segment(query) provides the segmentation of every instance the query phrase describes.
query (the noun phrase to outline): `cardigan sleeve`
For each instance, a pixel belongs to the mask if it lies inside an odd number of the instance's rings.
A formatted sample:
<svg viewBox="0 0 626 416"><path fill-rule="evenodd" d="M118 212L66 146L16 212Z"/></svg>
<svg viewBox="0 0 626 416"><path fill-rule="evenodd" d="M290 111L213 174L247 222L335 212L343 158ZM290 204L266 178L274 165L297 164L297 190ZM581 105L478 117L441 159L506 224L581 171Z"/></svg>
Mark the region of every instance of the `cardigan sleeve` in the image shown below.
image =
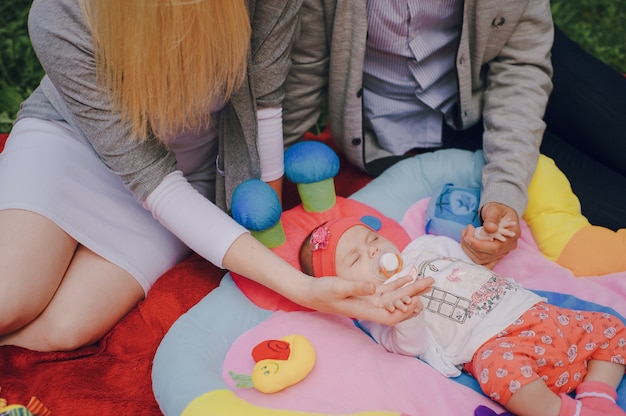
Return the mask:
<svg viewBox="0 0 626 416"><path fill-rule="evenodd" d="M291 50L299 22L299 14L302 0L276 0L272 1L257 1L252 10L253 14L251 21L252 27L250 77L257 106L262 107L276 107L281 105L284 96L283 85L291 66Z"/></svg>
<svg viewBox="0 0 626 416"><path fill-rule="evenodd" d="M257 111L266 108L281 108L284 95L283 85L291 64L290 55L294 36L298 26L298 15L303 0L282 0L258 2L250 0L249 6L252 28L251 51L248 67L248 76L241 88L234 92L222 111L220 121L218 169L220 173L216 179L216 203L225 210L229 210L233 191L244 180L261 177L261 171L258 148L259 133Z"/></svg>
<svg viewBox="0 0 626 416"><path fill-rule="evenodd" d="M543 117L552 85L551 79L552 71L550 56L554 32L548 0L528 2L514 29L497 55L486 64L487 73L484 96L483 119L485 129L483 139L483 146L486 163L483 169L483 191L480 206L492 201L505 203L515 209L520 217L526 207L528 187L536 166L539 155L539 149L545 128ZM498 23L507 24L504 16Z"/></svg>

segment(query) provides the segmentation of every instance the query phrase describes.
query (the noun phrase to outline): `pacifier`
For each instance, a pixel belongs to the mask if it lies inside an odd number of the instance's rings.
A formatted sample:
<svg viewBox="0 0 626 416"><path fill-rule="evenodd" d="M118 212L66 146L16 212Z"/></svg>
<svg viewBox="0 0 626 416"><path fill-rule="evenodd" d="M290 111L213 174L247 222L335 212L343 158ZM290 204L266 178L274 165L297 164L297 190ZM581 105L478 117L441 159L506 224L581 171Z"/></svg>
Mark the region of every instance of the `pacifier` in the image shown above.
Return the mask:
<svg viewBox="0 0 626 416"><path fill-rule="evenodd" d="M372 271L378 280L384 281L400 271L402 267L402 259L399 253L393 250L384 250L386 251L381 251L373 258L371 263Z"/></svg>

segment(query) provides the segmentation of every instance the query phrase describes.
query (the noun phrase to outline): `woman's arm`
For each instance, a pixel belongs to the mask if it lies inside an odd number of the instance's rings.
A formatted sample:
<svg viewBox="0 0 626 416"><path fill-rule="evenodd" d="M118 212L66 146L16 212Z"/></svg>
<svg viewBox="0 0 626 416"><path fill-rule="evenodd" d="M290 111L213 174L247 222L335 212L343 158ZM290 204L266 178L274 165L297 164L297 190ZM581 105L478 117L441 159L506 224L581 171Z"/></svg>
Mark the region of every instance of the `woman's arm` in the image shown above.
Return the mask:
<svg viewBox="0 0 626 416"><path fill-rule="evenodd" d="M400 288L395 287L407 282L399 281L392 291L384 293L378 292L373 282L357 282L333 277L313 278L295 269L249 234L242 234L229 248L223 261L224 267L264 285L299 304L322 312L335 313L346 316L393 325L415 314L422 306L418 296L433 283L427 279L421 280ZM385 306L406 295L411 299L404 304L408 307L406 311L395 309L390 313Z"/></svg>
<svg viewBox="0 0 626 416"><path fill-rule="evenodd" d="M422 305L416 297L432 283L427 279L399 288L405 281L390 286L386 292L378 291L373 283L353 282L333 277L316 279L308 276L296 269L261 243L230 217L201 195L187 183L181 173L177 171L169 175L146 200L145 205L162 224L172 231L193 250L216 265L225 268L259 283L299 304L312 309L389 324L394 324L412 315ZM403 299L406 310L388 307L397 299Z"/></svg>
<svg viewBox="0 0 626 416"><path fill-rule="evenodd" d="M283 86L291 65L291 49L298 25L301 0L295 1L251 2L251 24L253 28L251 43L251 55L249 69L249 75L256 102L258 127L257 142L261 172L261 179L271 185L282 201L282 178L284 173L283 158L284 154L283 131Z"/></svg>

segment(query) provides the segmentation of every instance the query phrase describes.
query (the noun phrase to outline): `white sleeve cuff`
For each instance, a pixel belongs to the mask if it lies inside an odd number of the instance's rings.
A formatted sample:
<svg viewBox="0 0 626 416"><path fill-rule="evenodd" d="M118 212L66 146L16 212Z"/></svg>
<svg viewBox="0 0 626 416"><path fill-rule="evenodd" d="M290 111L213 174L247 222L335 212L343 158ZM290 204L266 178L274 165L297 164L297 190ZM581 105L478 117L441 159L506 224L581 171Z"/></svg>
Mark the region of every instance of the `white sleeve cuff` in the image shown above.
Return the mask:
<svg viewBox="0 0 626 416"><path fill-rule="evenodd" d="M261 167L261 180L268 182L278 179L284 175L284 150L283 137L282 114L282 108L278 107L262 108L257 110L258 128L258 149Z"/></svg>
<svg viewBox="0 0 626 416"><path fill-rule="evenodd" d="M148 196L143 204L161 224L183 241L187 246L212 263L221 268L224 256L234 241L247 230L192 187L180 171L175 171L166 176L153 192Z"/></svg>

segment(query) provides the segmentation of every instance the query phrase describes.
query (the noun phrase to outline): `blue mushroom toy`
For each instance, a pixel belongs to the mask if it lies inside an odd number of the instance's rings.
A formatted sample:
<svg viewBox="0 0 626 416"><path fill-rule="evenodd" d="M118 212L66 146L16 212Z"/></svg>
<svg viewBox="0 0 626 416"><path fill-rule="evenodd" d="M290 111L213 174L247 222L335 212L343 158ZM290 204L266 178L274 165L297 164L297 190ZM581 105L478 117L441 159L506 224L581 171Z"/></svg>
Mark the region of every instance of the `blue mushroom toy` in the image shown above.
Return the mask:
<svg viewBox="0 0 626 416"><path fill-rule="evenodd" d="M250 230L251 234L269 248L275 248L285 243L286 237L281 220L282 208L279 198L275 191L267 184L259 179L250 179L243 182L237 187L233 193L231 201L232 216L241 225Z"/></svg>
<svg viewBox="0 0 626 416"><path fill-rule="evenodd" d="M284 163L285 167L285 173L288 179L296 184L304 209L309 212L323 212L333 207L336 202L336 196L334 178L339 173L339 159L336 153L326 144L316 141L302 141L290 147L285 153Z"/></svg>

